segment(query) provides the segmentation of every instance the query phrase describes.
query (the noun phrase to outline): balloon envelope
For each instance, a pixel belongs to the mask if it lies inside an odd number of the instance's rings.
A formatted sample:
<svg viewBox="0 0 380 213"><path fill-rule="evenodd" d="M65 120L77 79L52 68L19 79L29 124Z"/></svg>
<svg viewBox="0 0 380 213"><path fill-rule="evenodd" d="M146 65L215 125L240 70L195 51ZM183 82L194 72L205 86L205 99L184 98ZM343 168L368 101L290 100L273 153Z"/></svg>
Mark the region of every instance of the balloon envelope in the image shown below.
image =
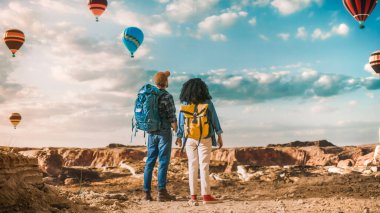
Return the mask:
<svg viewBox="0 0 380 213"><path fill-rule="evenodd" d="M20 122L22 118L20 114L18 113L12 113L12 114L9 119L10 119L10 121L16 130L17 125L20 123Z"/></svg>
<svg viewBox="0 0 380 213"><path fill-rule="evenodd" d="M347 11L359 22L361 30L362 29L364 28L364 23L366 20L370 15L375 7L377 3L377 0L342 0L343 3Z"/></svg>
<svg viewBox="0 0 380 213"><path fill-rule="evenodd" d="M96 21L98 21L98 17L101 16L106 9L108 4L107 0L89 0L88 2L88 6L91 11L96 18Z"/></svg>
<svg viewBox="0 0 380 213"><path fill-rule="evenodd" d="M20 30L16 29L9 29L11 30L7 30L4 34L4 41L5 43L12 53L13 57L15 57L15 53L19 50L25 41L25 37L24 33Z"/></svg>
<svg viewBox="0 0 380 213"><path fill-rule="evenodd" d="M377 52L372 53L370 57L369 62L371 66L376 73L376 74L380 76L380 51L375 51Z"/></svg>
<svg viewBox="0 0 380 213"><path fill-rule="evenodd" d="M129 27L124 30L124 31L122 40L127 49L130 51L132 59L134 56L134 54L139 47L142 43L144 39L144 35L142 31L139 28L135 27Z"/></svg>

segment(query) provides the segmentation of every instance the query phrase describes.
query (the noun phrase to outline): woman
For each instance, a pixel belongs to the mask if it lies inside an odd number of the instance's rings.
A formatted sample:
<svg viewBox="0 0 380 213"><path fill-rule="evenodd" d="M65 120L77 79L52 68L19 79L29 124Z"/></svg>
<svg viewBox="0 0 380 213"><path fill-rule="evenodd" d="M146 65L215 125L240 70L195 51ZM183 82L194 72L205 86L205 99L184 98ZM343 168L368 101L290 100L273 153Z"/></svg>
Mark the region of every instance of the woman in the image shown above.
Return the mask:
<svg viewBox="0 0 380 213"><path fill-rule="evenodd" d="M219 120L213 104L211 101L212 98L209 92L207 85L199 78L189 79L183 86L180 94L181 108L179 116L179 126L177 136L176 145L181 146L183 140L183 146L186 150L188 159L189 175L189 182L191 197L189 204L192 205L199 205L197 201L197 190L198 168L200 168L201 192L204 204L217 203L222 202L214 198L211 194L209 178L209 168L212 146L219 146L220 149L223 145L222 134L223 132L220 126ZM215 134L217 134L218 138L216 142Z"/></svg>

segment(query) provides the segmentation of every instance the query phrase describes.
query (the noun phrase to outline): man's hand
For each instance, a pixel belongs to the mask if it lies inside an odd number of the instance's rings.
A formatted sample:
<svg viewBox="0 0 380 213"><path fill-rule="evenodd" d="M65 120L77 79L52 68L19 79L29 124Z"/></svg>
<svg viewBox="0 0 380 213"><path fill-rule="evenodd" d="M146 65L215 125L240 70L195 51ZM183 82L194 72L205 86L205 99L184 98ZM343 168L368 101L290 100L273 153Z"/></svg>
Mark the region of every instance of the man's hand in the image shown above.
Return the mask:
<svg viewBox="0 0 380 213"><path fill-rule="evenodd" d="M176 132L177 134L178 126L176 122L172 122L174 123L171 123L171 126L175 134Z"/></svg>
<svg viewBox="0 0 380 213"><path fill-rule="evenodd" d="M218 144L218 148L221 149L223 146L223 140L221 135L222 134L218 135L217 144Z"/></svg>
<svg viewBox="0 0 380 213"><path fill-rule="evenodd" d="M178 147L182 147L182 139L181 138L177 138L175 143Z"/></svg>

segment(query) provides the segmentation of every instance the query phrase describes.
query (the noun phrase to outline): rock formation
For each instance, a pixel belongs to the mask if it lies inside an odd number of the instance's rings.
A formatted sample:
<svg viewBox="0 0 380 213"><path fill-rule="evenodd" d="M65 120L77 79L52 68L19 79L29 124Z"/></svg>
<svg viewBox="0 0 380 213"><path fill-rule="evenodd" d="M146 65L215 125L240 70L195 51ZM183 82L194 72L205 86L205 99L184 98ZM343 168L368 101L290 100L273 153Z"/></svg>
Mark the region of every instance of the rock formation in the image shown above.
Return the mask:
<svg viewBox="0 0 380 213"><path fill-rule="evenodd" d="M271 166L283 166L287 165L306 166L337 166L340 161L340 166L362 166L370 161L372 162L375 145L351 146L339 147L325 140L305 142L296 141L287 144L271 145L264 147L229 148L217 149L213 149L211 159L213 165L217 165L226 172L236 171L238 165ZM119 167L121 164L126 165L130 162L142 162L146 154L146 147L120 147L118 148L97 148L92 149L70 148L57 148L29 149L21 148L15 151L26 156L38 158L41 169L46 173L51 176L57 175L61 169L59 161L62 157L62 166L67 167L79 166L95 168L114 167ZM172 150L172 158L185 159L187 154L176 148Z"/></svg>
<svg viewBox="0 0 380 213"><path fill-rule="evenodd" d="M0 212L97 212L97 210L91 207L86 206L78 202L75 204L65 198L60 196L58 192L45 184L43 182L42 178L43 174L39 167L38 160L14 153L0 150ZM50 163L54 164L55 161L46 160L47 166L49 172ZM46 159L50 159L49 155L44 155Z"/></svg>
<svg viewBox="0 0 380 213"><path fill-rule="evenodd" d="M29 158L19 155L12 153L0 151L0 207L6 208L7 207L16 205L18 201L24 199L28 199L28 194L26 194L27 190L37 190L43 187L42 177L42 173L39 169L37 159Z"/></svg>

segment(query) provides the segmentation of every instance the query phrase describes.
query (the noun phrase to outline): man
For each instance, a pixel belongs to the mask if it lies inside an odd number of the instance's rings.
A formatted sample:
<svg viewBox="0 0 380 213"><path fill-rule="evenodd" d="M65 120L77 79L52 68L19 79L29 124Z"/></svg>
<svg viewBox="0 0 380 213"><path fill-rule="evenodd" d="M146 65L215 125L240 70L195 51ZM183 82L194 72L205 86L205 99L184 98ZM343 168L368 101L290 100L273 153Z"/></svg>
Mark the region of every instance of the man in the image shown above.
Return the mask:
<svg viewBox="0 0 380 213"><path fill-rule="evenodd" d="M167 71L165 72L159 72L154 75L153 80L157 88L161 91L158 100L158 108L161 125L159 130L151 132L148 132L148 140L147 151L148 149L146 164L144 172L144 182L145 200L152 201L151 190L152 174L157 158L159 159L158 174L158 201L163 202L177 199L166 191L167 176L167 172L170 161L172 142L172 136L171 127L176 133L177 129L176 109L173 98L173 96L164 89L168 88L168 78L171 72Z"/></svg>

